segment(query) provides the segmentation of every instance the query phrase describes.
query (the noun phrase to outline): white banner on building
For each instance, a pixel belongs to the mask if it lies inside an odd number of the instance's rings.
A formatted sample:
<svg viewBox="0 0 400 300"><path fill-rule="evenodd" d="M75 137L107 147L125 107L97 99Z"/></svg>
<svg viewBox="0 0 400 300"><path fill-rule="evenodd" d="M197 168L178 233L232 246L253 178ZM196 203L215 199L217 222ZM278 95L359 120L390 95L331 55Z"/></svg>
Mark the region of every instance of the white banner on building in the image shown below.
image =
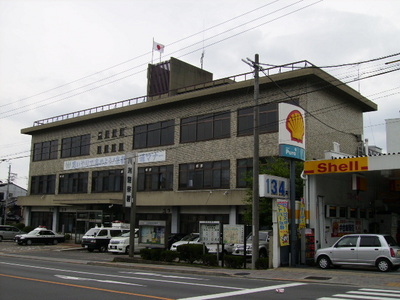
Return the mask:
<svg viewBox="0 0 400 300"><path fill-rule="evenodd" d="M75 160L67 161L64 162L64 170L68 170L81 169L90 168L105 167L123 165L125 164L125 155L120 155L116 156L107 156L88 159Z"/></svg>
<svg viewBox="0 0 400 300"><path fill-rule="evenodd" d="M166 159L166 151L164 150L160 151L158 151L146 152L138 153L138 163L145 163L158 162L165 161Z"/></svg>

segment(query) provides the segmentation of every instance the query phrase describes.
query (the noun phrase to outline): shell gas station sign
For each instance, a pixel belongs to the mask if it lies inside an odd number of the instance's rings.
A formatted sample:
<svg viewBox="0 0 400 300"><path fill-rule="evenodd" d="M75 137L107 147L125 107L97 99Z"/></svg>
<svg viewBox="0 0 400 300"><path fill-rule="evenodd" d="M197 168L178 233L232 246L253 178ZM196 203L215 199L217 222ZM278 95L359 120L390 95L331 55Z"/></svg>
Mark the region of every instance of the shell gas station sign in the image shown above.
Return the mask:
<svg viewBox="0 0 400 300"><path fill-rule="evenodd" d="M304 174L307 175L323 174L334 173L357 172L368 171L368 157L355 157L353 158L344 158L338 159L326 160L306 161L304 164Z"/></svg>
<svg viewBox="0 0 400 300"><path fill-rule="evenodd" d="M285 103L279 103L279 148L279 155L282 157L295 158L293 159L305 160L305 127L304 110L297 106Z"/></svg>

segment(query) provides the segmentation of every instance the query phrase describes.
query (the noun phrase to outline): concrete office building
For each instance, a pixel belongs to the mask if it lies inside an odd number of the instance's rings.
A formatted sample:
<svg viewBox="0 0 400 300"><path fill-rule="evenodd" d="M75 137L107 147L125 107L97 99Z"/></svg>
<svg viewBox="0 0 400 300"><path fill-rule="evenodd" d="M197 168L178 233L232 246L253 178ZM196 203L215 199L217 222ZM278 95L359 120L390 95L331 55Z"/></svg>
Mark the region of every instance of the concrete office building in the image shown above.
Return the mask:
<svg viewBox="0 0 400 300"><path fill-rule="evenodd" d="M171 233L198 231L198 221L207 220L233 224L243 223L244 199L246 195L245 174L252 170L253 136L254 73L247 73L216 80L211 73L172 58L168 61L148 66L148 96L140 97L37 121L31 127L22 129L22 133L32 135L29 194L18 201L24 207L26 223L34 226L45 225L58 231L81 233L96 223L106 223L114 220L129 221L129 208L124 207L125 156L133 151L138 154L137 203L137 220L167 220L171 226ZM333 142L340 143L341 151L356 156L362 151L363 113L377 110L376 105L342 82L307 62L303 61L269 69L260 74L260 95L259 99L260 121L260 158L278 156L278 103L285 102L300 106L305 110L306 160L324 158L325 150L331 150Z"/></svg>

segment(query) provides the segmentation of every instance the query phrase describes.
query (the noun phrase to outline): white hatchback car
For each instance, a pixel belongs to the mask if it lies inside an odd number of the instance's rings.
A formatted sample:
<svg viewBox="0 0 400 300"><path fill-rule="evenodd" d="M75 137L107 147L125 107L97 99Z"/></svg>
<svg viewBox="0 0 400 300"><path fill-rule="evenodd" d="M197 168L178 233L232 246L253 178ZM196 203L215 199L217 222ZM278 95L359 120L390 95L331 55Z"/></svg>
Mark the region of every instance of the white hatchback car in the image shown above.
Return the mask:
<svg viewBox="0 0 400 300"><path fill-rule="evenodd" d="M320 268L325 269L329 268L331 266L343 266L347 265L366 266L373 266L377 267L379 271L386 272L390 270L397 270L400 266L400 248L392 236L383 234L350 234L342 237L331 247L318 249L315 255L315 261Z"/></svg>
<svg viewBox="0 0 400 300"><path fill-rule="evenodd" d="M199 233L191 233L182 238L181 240L176 242L172 244L170 250L173 251L177 251L177 247L180 245L187 244L203 244L198 240L200 240L200 236Z"/></svg>

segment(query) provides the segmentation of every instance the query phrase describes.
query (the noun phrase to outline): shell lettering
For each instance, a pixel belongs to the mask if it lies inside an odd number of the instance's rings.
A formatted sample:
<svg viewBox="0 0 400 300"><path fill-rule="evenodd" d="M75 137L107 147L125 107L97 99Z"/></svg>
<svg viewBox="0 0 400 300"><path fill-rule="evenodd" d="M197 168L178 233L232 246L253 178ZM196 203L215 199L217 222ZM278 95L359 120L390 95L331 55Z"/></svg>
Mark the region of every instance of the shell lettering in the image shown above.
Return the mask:
<svg viewBox="0 0 400 300"><path fill-rule="evenodd" d="M302 114L297 110L293 110L287 117L286 122L286 127L288 131L289 131L291 136L291 140L301 143L303 142L304 132L304 122Z"/></svg>

